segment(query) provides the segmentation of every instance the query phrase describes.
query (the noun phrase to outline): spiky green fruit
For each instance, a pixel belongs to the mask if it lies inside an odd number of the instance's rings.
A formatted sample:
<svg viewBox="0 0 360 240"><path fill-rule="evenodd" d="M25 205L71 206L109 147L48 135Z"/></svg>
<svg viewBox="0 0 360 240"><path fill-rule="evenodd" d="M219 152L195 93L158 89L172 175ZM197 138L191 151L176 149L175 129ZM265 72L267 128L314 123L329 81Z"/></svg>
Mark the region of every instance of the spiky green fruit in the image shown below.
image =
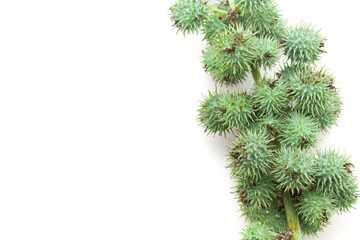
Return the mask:
<svg viewBox="0 0 360 240"><path fill-rule="evenodd" d="M252 2L256 4L256 11L253 10L254 7L246 7L247 4L243 3L246 6L242 6L240 1L240 9L244 10L239 12L242 14L242 23L246 26L251 26L258 36L263 36L274 37L274 33L280 29L278 29L279 25L278 24L281 19L281 15L279 10L277 6L273 1L270 0L266 1L244 1L249 3ZM260 4L255 3L256 2L260 2Z"/></svg>
<svg viewBox="0 0 360 240"><path fill-rule="evenodd" d="M301 228L301 232L306 236L310 236L317 237L317 235L319 232L323 232L324 228L324 226L320 225L312 225L300 217L299 216L299 220Z"/></svg>
<svg viewBox="0 0 360 240"><path fill-rule="evenodd" d="M247 221L251 223L256 223L261 222L275 232L278 233L282 232L288 229L287 220L285 210L282 199L277 199L271 202L271 206L266 208L261 208L255 209L251 207L247 206L243 204L241 207L242 212L242 216L245 216Z"/></svg>
<svg viewBox="0 0 360 240"><path fill-rule="evenodd" d="M260 116L277 115L281 115L286 107L287 107L289 102L287 97L287 93L288 89L284 83L278 79L272 78L273 79L266 78L261 81L260 84L255 85L252 91L253 93L253 99L254 105Z"/></svg>
<svg viewBox="0 0 360 240"><path fill-rule="evenodd" d="M334 77L322 69L318 70L311 68L306 68L301 69L294 77L292 84L292 95L295 102L295 107L299 112L310 115L316 117L326 113L331 109L333 102L337 95L335 88L333 85Z"/></svg>
<svg viewBox="0 0 360 240"><path fill-rule="evenodd" d="M222 68L220 65L222 58L221 54L219 54L217 49L213 46L209 46L203 53L203 61L202 61L204 66L205 72L210 73L210 74L216 82L221 84L232 85L242 81L246 75L246 72L239 69L236 70L238 71L233 71L231 65L227 65Z"/></svg>
<svg viewBox="0 0 360 240"><path fill-rule="evenodd" d="M231 26L227 27L224 31L220 31L208 47L204 53L203 62L206 71L207 71L214 77L217 82L229 85L230 84L235 84L242 81L245 77L246 73L250 71L250 67L257 55L257 47L256 43L257 41L252 32L239 25L235 28Z"/></svg>
<svg viewBox="0 0 360 240"><path fill-rule="evenodd" d="M287 63L283 63L280 67L279 71L278 71L277 75L282 78L284 82L289 84L289 87L293 87L292 86L294 79L297 79L299 75L299 72L301 72L303 68L306 68L306 65L300 64L296 64L292 63L292 64Z"/></svg>
<svg viewBox="0 0 360 240"><path fill-rule="evenodd" d="M266 226L262 224L258 223L259 224L255 224L247 226L241 234L242 234L242 240L275 240L276 238L276 233L274 233L271 229Z"/></svg>
<svg viewBox="0 0 360 240"><path fill-rule="evenodd" d="M331 105L332 100L335 96L335 91L329 88L326 84L314 82L309 82L305 83L301 82L294 87L293 94L295 101L295 108L300 112L305 114L309 114L313 116L318 116L326 113Z"/></svg>
<svg viewBox="0 0 360 240"><path fill-rule="evenodd" d="M285 80L283 81L289 82L290 88L294 88L293 84L296 84L300 82L305 83L312 82L316 82L331 85L334 83L335 79L333 75L327 71L324 67L318 68L313 65L309 64L295 63L284 63L280 68L280 73L279 71L280 76Z"/></svg>
<svg viewBox="0 0 360 240"><path fill-rule="evenodd" d="M258 41L258 52L257 57L254 62L255 67L262 67L268 69L272 67L280 60L281 52L279 44L274 40L270 38L264 37L260 37Z"/></svg>
<svg viewBox="0 0 360 240"><path fill-rule="evenodd" d="M334 213L335 212L335 208L333 204L334 200L329 197L325 195L320 194L315 191L310 191L308 192L304 192L298 199L298 203L296 204L299 216L307 223L312 226L316 229L320 229L328 224L329 220Z"/></svg>
<svg viewBox="0 0 360 240"><path fill-rule="evenodd" d="M278 43L283 44L285 40L286 34L288 30L287 31L288 26L287 25L287 21L284 19L279 19L275 25L271 28L269 33L267 35L275 39ZM282 46L283 48L283 45Z"/></svg>
<svg viewBox="0 0 360 240"><path fill-rule="evenodd" d="M263 129L268 133L270 137L275 139L278 136L281 123L281 119L277 116L271 115L267 115L269 116L263 117L258 119L256 123L259 128Z"/></svg>
<svg viewBox="0 0 360 240"><path fill-rule="evenodd" d="M293 194L306 190L312 185L314 180L313 175L315 171L314 166L314 159L312 155L305 150L289 148L282 147L277 156L275 160L277 165L273 171L274 178L278 184L278 189L284 189L284 191L289 191Z"/></svg>
<svg viewBox="0 0 360 240"><path fill-rule="evenodd" d="M337 125L338 120L340 116L340 114L342 110L342 106L343 104L339 94L337 93L332 96L332 97L330 102L328 106L328 110L324 113L320 115L317 116L316 119L319 124L320 128L323 132L328 132L331 128L332 126Z"/></svg>
<svg viewBox="0 0 360 240"><path fill-rule="evenodd" d="M217 37L217 33L218 34L222 31L224 31L227 25L226 24L223 20L220 19L220 15L216 13L212 13L203 25L202 33L204 34L204 39L210 42L215 38Z"/></svg>
<svg viewBox="0 0 360 240"><path fill-rule="evenodd" d="M212 134L219 134L221 135L226 133L227 129L223 116L224 113L220 106L221 101L224 97L224 95L216 91L212 92L209 91L208 96L204 96L204 98L201 102L198 111L198 120L201 126L205 128L205 132Z"/></svg>
<svg viewBox="0 0 360 240"><path fill-rule="evenodd" d="M263 8L265 4L266 4L271 0L235 0L236 5L240 10L240 12L247 12L254 13L258 11L258 10Z"/></svg>
<svg viewBox="0 0 360 240"><path fill-rule="evenodd" d="M320 31L316 29L312 26L308 24L301 23L296 26L288 31L286 35L284 47L284 51L287 58L291 60L292 63L313 63L317 62L320 58L321 53L323 52L322 47L324 46L325 38L321 35Z"/></svg>
<svg viewBox="0 0 360 240"><path fill-rule="evenodd" d="M290 94L294 101L294 107L300 112L311 115L318 124L321 131L328 132L332 126L336 125L342 110L342 101L338 90L335 88L334 83L335 79L333 75L328 73L324 68L318 69L312 66L297 64L284 64L278 74L287 85L290 90Z"/></svg>
<svg viewBox="0 0 360 240"><path fill-rule="evenodd" d="M209 73L213 78L215 82L222 84L229 85L233 85L242 82L246 75L246 71L237 67L234 72L233 66L230 64L225 64L221 66L223 59L222 53L219 54L219 50L212 46L210 46L204 51L203 58L203 63L205 71Z"/></svg>
<svg viewBox="0 0 360 240"><path fill-rule="evenodd" d="M353 177L351 175L351 169L353 165L350 162L350 157L347 155L338 151L330 149L327 149L319 152L318 151L315 165L316 171L315 175L316 185L316 190L324 194L338 194L342 191L347 190L348 184L352 181Z"/></svg>
<svg viewBox="0 0 360 240"><path fill-rule="evenodd" d="M248 181L256 181L260 179L264 173L268 173L272 166L273 160L271 147L269 143L271 142L266 132L259 129L246 129L248 130L241 131L234 140L232 146L229 147L228 161L230 162L229 167L232 171L232 176L237 179L242 178Z"/></svg>
<svg viewBox="0 0 360 240"><path fill-rule="evenodd" d="M302 113L292 112L289 116L280 127L280 135L283 140L282 142L285 146L299 148L297 147L306 148L315 146L318 141L318 137L317 136L319 128L318 124L312 117L303 115Z"/></svg>
<svg viewBox="0 0 360 240"><path fill-rule="evenodd" d="M333 195L334 200L335 200L334 204L338 211L341 212L346 212L353 208L357 202L357 201L359 194L359 190L358 185L355 179L351 180L353 181L348 182L345 189L339 191L338 193Z"/></svg>
<svg viewBox="0 0 360 240"><path fill-rule="evenodd" d="M226 94L221 100L220 105L220 110L223 114L222 113L222 117L224 121L224 125L228 128L233 129L240 129L248 126L254 121L255 115L252 100L251 102L251 97L244 92L239 92L235 93Z"/></svg>
<svg viewBox="0 0 360 240"><path fill-rule="evenodd" d="M210 13L210 10L206 3L201 0L178 0L170 9L171 13L171 17L174 22L174 26L178 28L178 30L183 32L184 34L198 32L203 23L206 21Z"/></svg>
<svg viewBox="0 0 360 240"><path fill-rule="evenodd" d="M237 180L237 186L235 187L236 191L237 197L241 203L250 207L254 209L264 208L268 208L271 204L275 197L276 197L277 193L276 185L271 176L264 175L260 179L256 180L244 180L241 176Z"/></svg>

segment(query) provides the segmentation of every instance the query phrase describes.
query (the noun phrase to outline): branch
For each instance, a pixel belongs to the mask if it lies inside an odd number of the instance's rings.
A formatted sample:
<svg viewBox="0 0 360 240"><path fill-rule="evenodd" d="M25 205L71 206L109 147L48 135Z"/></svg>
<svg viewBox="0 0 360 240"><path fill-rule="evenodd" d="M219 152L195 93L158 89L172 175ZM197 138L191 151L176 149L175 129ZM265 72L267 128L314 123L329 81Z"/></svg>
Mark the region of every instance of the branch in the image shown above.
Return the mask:
<svg viewBox="0 0 360 240"><path fill-rule="evenodd" d="M299 218L294 205L293 200L289 192L285 192L283 196L284 204L285 204L285 208L287 219L289 229L292 231L293 237L292 235L292 240L301 240L301 231L300 227Z"/></svg>
<svg viewBox="0 0 360 240"><path fill-rule="evenodd" d="M251 71L255 84L255 85L259 85L262 79L261 73L260 73L259 69L255 67L251 67Z"/></svg>
<svg viewBox="0 0 360 240"><path fill-rule="evenodd" d="M213 6L209 6L212 11L218 13L222 14L223 15L225 16L229 13L227 11L217 8Z"/></svg>

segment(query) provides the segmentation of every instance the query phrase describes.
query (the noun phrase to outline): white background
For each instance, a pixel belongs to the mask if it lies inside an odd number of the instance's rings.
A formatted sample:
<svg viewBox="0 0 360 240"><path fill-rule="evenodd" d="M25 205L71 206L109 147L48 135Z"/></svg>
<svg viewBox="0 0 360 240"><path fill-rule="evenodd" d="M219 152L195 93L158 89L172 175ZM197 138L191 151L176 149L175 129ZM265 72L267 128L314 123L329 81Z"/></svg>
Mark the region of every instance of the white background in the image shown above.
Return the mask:
<svg viewBox="0 0 360 240"><path fill-rule="evenodd" d="M0 240L52 239L83 240L98 239L210 240L232 240L241 238L238 232L246 225L240 215L234 195L230 194L233 184L225 167L226 147L230 142L220 137L206 136L196 122L196 111L202 93L214 88L214 82L203 72L200 55L204 46L201 36L184 36L171 27L169 8L174 1L137 1L83 0L41 1L9 0L0 2ZM298 1L280 0L279 4L291 24L300 21L312 22L321 28L328 39L322 63L336 75L345 105L339 125L323 138L321 146L332 146L350 153L356 167L360 167L359 128L359 61L360 53L358 24L360 20L357 1L307 0ZM334 218L331 226L319 235L320 239L359 239L359 209ZM253 84L250 78L246 85Z"/></svg>

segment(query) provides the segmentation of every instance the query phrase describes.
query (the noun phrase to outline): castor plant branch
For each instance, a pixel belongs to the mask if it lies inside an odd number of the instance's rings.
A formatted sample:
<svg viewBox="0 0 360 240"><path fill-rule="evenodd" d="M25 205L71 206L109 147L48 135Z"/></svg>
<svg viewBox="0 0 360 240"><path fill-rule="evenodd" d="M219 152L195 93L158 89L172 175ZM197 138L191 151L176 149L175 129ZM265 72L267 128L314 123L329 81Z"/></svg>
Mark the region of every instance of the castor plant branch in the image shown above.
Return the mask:
<svg viewBox="0 0 360 240"><path fill-rule="evenodd" d="M289 26L273 0L241 0L223 1L211 7L203 0L178 0L170 9L172 21L177 29L185 34L198 33L203 34L206 45L202 58L204 69L212 78L218 87L203 97L198 110L198 122L207 134L224 136L231 131L235 136L228 148L227 160L231 178L235 181L234 193L243 214L249 224L242 232L242 240L301 240L302 236L315 235L325 229L333 215L349 211L356 204L359 191L357 181L353 174L354 167L348 154L330 148L317 149L320 134L327 133L338 121L342 108L341 94L336 87L335 77L319 64L322 55L327 52L324 49L326 39L321 32L310 24L302 22L294 26ZM235 86L239 83L245 81L251 73L254 80L253 86L246 91L239 89L232 91L222 91L221 86Z"/></svg>
<svg viewBox="0 0 360 240"><path fill-rule="evenodd" d="M252 66L251 71L255 84L258 85L259 85L262 78L261 75L260 71L257 67L253 67Z"/></svg>
<svg viewBox="0 0 360 240"><path fill-rule="evenodd" d="M299 218L295 208L294 202L290 193L288 192L284 192L283 197L285 208L287 218L288 226L292 233L292 240L301 240L301 231L300 227Z"/></svg>
<svg viewBox="0 0 360 240"><path fill-rule="evenodd" d="M209 5L209 7L213 12L221 14L222 16L226 16L228 12L225 10L220 9L214 6Z"/></svg>

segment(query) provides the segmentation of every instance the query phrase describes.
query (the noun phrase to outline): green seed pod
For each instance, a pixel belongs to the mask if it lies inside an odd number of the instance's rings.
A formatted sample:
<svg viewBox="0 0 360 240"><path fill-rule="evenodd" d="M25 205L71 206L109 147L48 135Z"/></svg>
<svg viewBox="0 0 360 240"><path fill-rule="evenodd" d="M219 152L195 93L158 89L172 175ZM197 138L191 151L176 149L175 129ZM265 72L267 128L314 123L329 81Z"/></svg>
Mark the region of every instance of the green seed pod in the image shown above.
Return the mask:
<svg viewBox="0 0 360 240"><path fill-rule="evenodd" d="M209 134L219 134L221 135L226 133L227 131L227 127L225 127L225 122L223 118L222 117L223 113L221 108L220 107L220 103L224 96L223 94L219 94L217 91L213 92L209 92L208 96L204 96L204 98L201 102L198 111L198 120L201 126L205 128L205 132Z"/></svg>
<svg viewBox="0 0 360 240"><path fill-rule="evenodd" d="M284 191L290 191L294 194L308 189L313 183L314 164L313 163L314 158L306 150L287 148L283 147L278 153L278 157L276 157L276 166L274 170L273 169L274 178L278 183L279 189L284 189Z"/></svg>
<svg viewBox="0 0 360 240"><path fill-rule="evenodd" d="M293 147L298 148L298 147L305 148L312 147L316 145L318 141L317 135L319 127L317 122L312 118L296 112L292 112L289 117L283 123L280 128L280 135L283 139L283 144L289 147Z"/></svg>
<svg viewBox="0 0 360 240"><path fill-rule="evenodd" d="M289 87L291 87L294 80L294 79L298 79L299 75L299 71L300 73L304 67L305 68L307 69L307 66L302 64L290 64L284 63L280 68L279 73L278 71L277 75L282 78L283 81L289 84Z"/></svg>
<svg viewBox="0 0 360 240"><path fill-rule="evenodd" d="M302 82L303 83L321 83L325 84L330 85L334 84L335 78L334 76L327 71L324 67L320 68L316 68L315 66L304 64L292 64L290 65L286 65L282 69L283 73L288 76L287 80L294 84ZM332 89L334 88L329 88Z"/></svg>
<svg viewBox="0 0 360 240"><path fill-rule="evenodd" d="M279 44L274 40L270 38L266 38L262 37L258 39L258 50L257 57L254 62L254 66L259 67L264 67L265 69L269 69L273 67L280 59L281 52Z"/></svg>
<svg viewBox="0 0 360 240"><path fill-rule="evenodd" d="M224 31L227 26L224 21L219 19L221 15L214 13L209 16L209 17L203 25L203 27L202 31L204 35L204 39L210 42L215 38L216 38L219 33L223 31Z"/></svg>
<svg viewBox="0 0 360 240"><path fill-rule="evenodd" d="M240 24L236 28L229 26L225 30L218 33L216 38L213 38L212 42L205 52L203 58L203 62L206 70L214 77L217 82L229 85L238 83L242 81L250 70L250 65L255 59L257 55L257 46L256 44L257 40L251 31L244 29Z"/></svg>
<svg viewBox="0 0 360 240"><path fill-rule="evenodd" d="M236 179L242 178L249 182L252 181L257 181L261 178L263 173L268 173L272 166L273 161L272 156L272 152L269 144L271 141L265 131L258 129L254 129L252 130L248 129L244 131L241 131L235 139L234 138L233 144L229 149L228 159L230 163L229 167L232 171L231 175Z"/></svg>
<svg viewBox="0 0 360 240"><path fill-rule="evenodd" d="M339 190L338 194L333 195L334 200L335 200L334 204L338 211L341 212L346 212L350 210L352 208L356 208L353 206L357 203L358 193L359 195L359 190L357 182L356 182L354 178L352 181L348 182L345 189L341 190Z"/></svg>
<svg viewBox="0 0 360 240"><path fill-rule="evenodd" d="M296 74L292 82L292 95L295 102L295 109L302 113L310 115L316 117L320 115L324 114L330 110L333 105L332 104L337 94L335 88L332 84L334 77L322 69L318 70L311 68L304 68Z"/></svg>
<svg viewBox="0 0 360 240"><path fill-rule="evenodd" d="M265 4L266 4L271 0L235 0L236 5L240 8L240 12L247 12L254 13L258 11L263 8Z"/></svg>
<svg viewBox="0 0 360 240"><path fill-rule="evenodd" d="M276 233L272 232L271 229L266 226L262 224L258 223L259 224L254 224L246 227L242 233L242 240L275 240L276 238Z"/></svg>
<svg viewBox="0 0 360 240"><path fill-rule="evenodd" d="M316 184L316 190L321 193L326 194L334 194L336 195L343 191L347 189L347 185L352 181L351 170L352 166L353 166L350 162L349 156L343 153L333 150L329 149L327 150L319 151L317 154L316 162L315 166L316 170L315 178Z"/></svg>
<svg viewBox="0 0 360 240"><path fill-rule="evenodd" d="M287 21L283 19L279 19L272 28L269 29L269 33L267 35L275 39L278 43L282 44L282 48L283 46L283 42L285 41L287 32L288 32L287 27L288 29L287 22Z"/></svg>
<svg viewBox="0 0 360 240"><path fill-rule="evenodd" d="M318 225L312 225L300 217L299 216L299 220L301 228L301 232L306 236L310 236L317 237L317 235L319 232L323 232L324 228L324 226Z"/></svg>
<svg viewBox="0 0 360 240"><path fill-rule="evenodd" d="M264 131L268 132L269 136L272 138L276 138L278 135L281 123L281 119L280 118L273 115L268 115L268 116L261 118L257 120L257 127L258 127L265 130Z"/></svg>
<svg viewBox="0 0 360 240"><path fill-rule="evenodd" d="M320 83L308 82L310 83L299 83L295 86L293 91L293 95L295 102L295 108L300 112L305 114L309 114L315 116L321 115L327 112L333 98L334 98L335 92L329 88L326 84Z"/></svg>
<svg viewBox="0 0 360 240"><path fill-rule="evenodd" d="M260 84L254 86L253 90L253 101L255 108L259 113L260 116L277 115L281 115L286 107L288 106L289 102L287 97L287 93L288 89L284 83L278 79L273 78L271 79L263 79Z"/></svg>
<svg viewBox="0 0 360 240"><path fill-rule="evenodd" d="M310 25L302 23L296 26L289 31L286 35L285 43L284 48L285 46L284 52L288 59L293 63L313 63L317 62L320 58L320 54L323 52L322 47L324 46L325 38L321 34L319 30L317 30Z"/></svg>
<svg viewBox="0 0 360 240"><path fill-rule="evenodd" d="M328 73L324 68L318 69L311 66L298 64L289 65L285 63L278 75L282 77L283 81L287 83L294 101L294 105L295 109L302 113L311 115L319 125L320 131L327 132L334 125L336 125L342 109L342 102L338 91L333 85L335 80L334 76Z"/></svg>
<svg viewBox="0 0 360 240"><path fill-rule="evenodd" d="M225 95L221 100L220 105L220 111L223 112L223 118L225 126L231 129L240 129L248 126L254 121L255 115L252 102L250 96L244 92L242 93L233 93Z"/></svg>
<svg viewBox="0 0 360 240"><path fill-rule="evenodd" d="M206 21L210 13L210 9L203 1L199 0L178 0L170 9L172 15L171 18L174 22L174 26L178 28L178 30L183 32L185 34L197 32L205 21Z"/></svg>
<svg viewBox="0 0 360 240"><path fill-rule="evenodd" d="M209 46L204 53L203 58L203 62L205 71L211 74L216 82L227 85L233 85L243 81L246 75L246 71L242 70L237 67L236 67L235 72L232 66L233 65L225 65L221 66L222 60L223 62L222 56L215 47L211 46Z"/></svg>
<svg viewBox="0 0 360 240"><path fill-rule="evenodd" d="M269 208L273 200L277 194L276 185L271 176L264 175L260 179L247 181L240 177L237 180L237 186L235 187L236 191L237 197L241 203L250 207L254 209L263 208Z"/></svg>
<svg viewBox="0 0 360 240"><path fill-rule="evenodd" d="M242 216L245 216L247 221L251 223L256 223L261 222L275 232L278 233L282 232L288 229L287 220L285 210L282 199L277 199L271 202L271 206L267 208L260 208L256 209L247 206L243 204L241 207L242 212Z"/></svg>
<svg viewBox="0 0 360 240"><path fill-rule="evenodd" d="M247 9L243 8L242 15L242 22L245 26L252 27L254 31L256 31L257 36L263 36L274 37L274 33L280 30L278 24L281 18L281 15L277 6L273 1L262 1L262 3L258 6L256 11L251 11L251 9ZM242 8L241 3L240 4L240 8Z"/></svg>
<svg viewBox="0 0 360 240"><path fill-rule="evenodd" d="M298 199L298 203L296 204L299 216L303 219L303 221L314 227L315 229L319 229L327 225L331 216L335 213L335 209L333 205L333 200L327 196L319 194L315 191L310 191L302 194Z"/></svg>
<svg viewBox="0 0 360 240"><path fill-rule="evenodd" d="M337 93L333 94L330 102L327 108L329 109L326 112L322 114L317 116L316 119L319 124L320 128L323 132L328 132L331 128L332 126L336 125L340 116L340 114L342 110L342 106L343 104L339 94L336 92Z"/></svg>

